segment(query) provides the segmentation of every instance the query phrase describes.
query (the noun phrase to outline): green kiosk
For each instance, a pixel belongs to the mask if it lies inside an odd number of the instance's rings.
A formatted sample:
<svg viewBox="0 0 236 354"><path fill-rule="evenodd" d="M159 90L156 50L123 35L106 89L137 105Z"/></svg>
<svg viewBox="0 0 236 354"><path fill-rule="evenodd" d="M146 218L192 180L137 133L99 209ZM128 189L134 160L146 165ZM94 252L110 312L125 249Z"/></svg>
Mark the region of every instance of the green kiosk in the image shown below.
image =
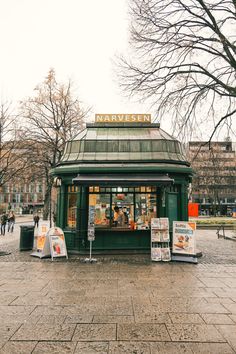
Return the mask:
<svg viewBox="0 0 236 354"><path fill-rule="evenodd" d="M161 129L159 123L151 123L151 115L145 114L96 114L94 123L88 123L76 140L67 142L62 158L52 173L58 185L57 223L64 231L68 251L85 253L89 250L88 231L88 223L93 223L95 232L93 244L93 250L106 253L124 250L150 252L150 223L152 218L168 216L171 234L172 221L188 221L188 188L192 175L192 170L189 163L185 159L181 145L178 141Z"/></svg>

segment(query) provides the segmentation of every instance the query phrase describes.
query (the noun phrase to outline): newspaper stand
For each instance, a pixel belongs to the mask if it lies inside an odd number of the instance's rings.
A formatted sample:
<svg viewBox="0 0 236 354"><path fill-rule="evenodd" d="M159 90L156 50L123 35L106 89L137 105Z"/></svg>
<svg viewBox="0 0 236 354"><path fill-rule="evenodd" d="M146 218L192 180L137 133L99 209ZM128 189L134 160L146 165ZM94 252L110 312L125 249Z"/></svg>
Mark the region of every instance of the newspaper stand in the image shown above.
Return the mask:
<svg viewBox="0 0 236 354"><path fill-rule="evenodd" d="M171 260L171 256L169 242L170 242L169 229L169 222L168 218L155 218L151 219L151 260L154 261L169 261Z"/></svg>

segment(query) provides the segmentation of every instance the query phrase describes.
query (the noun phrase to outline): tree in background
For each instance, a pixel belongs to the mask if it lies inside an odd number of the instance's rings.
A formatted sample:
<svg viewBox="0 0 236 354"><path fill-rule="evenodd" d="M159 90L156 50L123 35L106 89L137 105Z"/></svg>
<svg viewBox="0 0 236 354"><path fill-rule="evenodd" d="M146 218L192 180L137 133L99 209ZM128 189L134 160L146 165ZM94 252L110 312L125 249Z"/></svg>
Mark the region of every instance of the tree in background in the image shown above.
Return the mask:
<svg viewBox="0 0 236 354"><path fill-rule="evenodd" d="M138 93L142 99L149 99L153 105L157 107L159 117L171 114L174 130L186 137L197 126L210 120L209 141L211 140L216 131L220 129L225 122L230 127L236 112L236 88L235 84L236 68L236 47L235 43L236 23L236 0L131 0L131 42L134 50L130 60L122 58L119 63L121 67L120 80L122 88L132 94Z"/></svg>
<svg viewBox="0 0 236 354"><path fill-rule="evenodd" d="M2 187L7 183L14 180L16 178L24 171L28 169L28 160L27 155L29 151L28 147L26 145L22 139L20 131L17 124L18 120L17 116L12 113L11 104L7 102L2 102L0 106L0 187Z"/></svg>
<svg viewBox="0 0 236 354"><path fill-rule="evenodd" d="M55 167L57 163L60 159L66 142L68 140L74 139L82 129L84 124L84 119L89 111L83 109L78 99L73 97L72 86L70 81L66 84L61 84L56 81L55 71L51 69L43 83L39 84L35 89L36 95L27 99L21 103L22 116L26 119L25 140L31 141L32 149L32 162L35 166L35 173L40 177L44 176L46 183L46 192L44 204L44 219L47 219L49 213L51 213L50 206L50 200L52 185L52 178L50 174L50 170Z"/></svg>

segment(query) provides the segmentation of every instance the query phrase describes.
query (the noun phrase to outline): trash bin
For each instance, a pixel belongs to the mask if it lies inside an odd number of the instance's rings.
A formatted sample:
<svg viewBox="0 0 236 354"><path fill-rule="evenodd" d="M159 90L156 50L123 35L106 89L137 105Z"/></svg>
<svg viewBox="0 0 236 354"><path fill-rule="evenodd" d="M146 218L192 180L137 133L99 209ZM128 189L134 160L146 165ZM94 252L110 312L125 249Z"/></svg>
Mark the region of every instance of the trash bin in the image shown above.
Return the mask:
<svg viewBox="0 0 236 354"><path fill-rule="evenodd" d="M33 249L34 239L34 226L25 225L21 225L20 228L20 251L31 250Z"/></svg>

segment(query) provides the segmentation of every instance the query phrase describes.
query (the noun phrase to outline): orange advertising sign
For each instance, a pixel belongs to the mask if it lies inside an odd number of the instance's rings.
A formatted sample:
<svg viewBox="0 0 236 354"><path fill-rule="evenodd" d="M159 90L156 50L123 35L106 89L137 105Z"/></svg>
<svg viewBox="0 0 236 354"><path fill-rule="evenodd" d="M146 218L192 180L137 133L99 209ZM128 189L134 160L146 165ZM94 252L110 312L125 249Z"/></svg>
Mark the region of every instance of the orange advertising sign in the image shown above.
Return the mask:
<svg viewBox="0 0 236 354"><path fill-rule="evenodd" d="M188 216L191 217L198 217L199 215L199 204L197 203L189 203L188 206Z"/></svg>

